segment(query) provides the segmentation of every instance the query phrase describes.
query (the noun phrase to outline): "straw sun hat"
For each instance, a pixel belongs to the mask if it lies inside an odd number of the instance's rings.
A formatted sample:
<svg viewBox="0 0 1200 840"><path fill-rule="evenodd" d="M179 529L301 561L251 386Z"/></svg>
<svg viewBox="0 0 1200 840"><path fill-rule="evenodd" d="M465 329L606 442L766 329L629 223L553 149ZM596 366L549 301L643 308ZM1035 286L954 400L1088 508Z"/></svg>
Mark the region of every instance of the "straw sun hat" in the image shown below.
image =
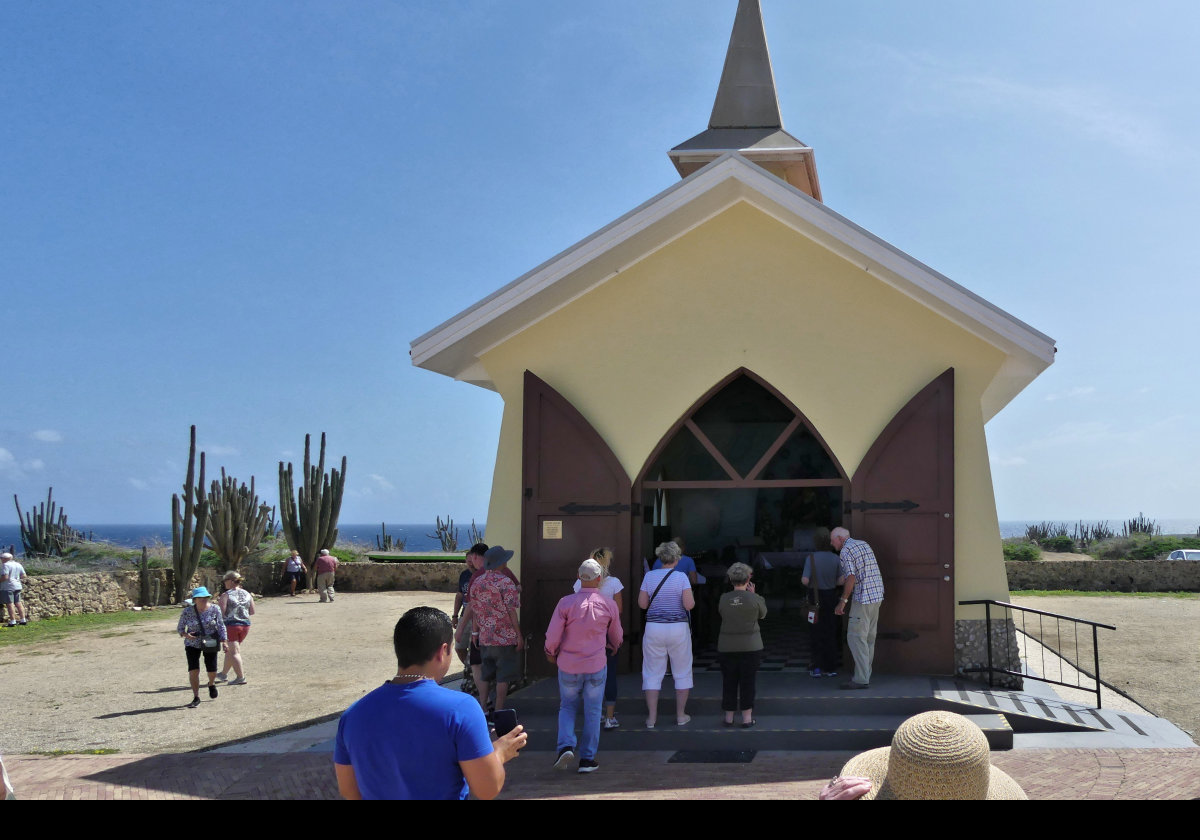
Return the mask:
<svg viewBox="0 0 1200 840"><path fill-rule="evenodd" d="M840 775L844 777L856 776L872 779L872 789L862 799L939 800L1027 799L1026 794L1010 776L990 764L990 752L986 737L978 726L960 715L945 711L934 711L917 715L905 721L894 734L892 746L867 751L851 759L843 768Z"/></svg>

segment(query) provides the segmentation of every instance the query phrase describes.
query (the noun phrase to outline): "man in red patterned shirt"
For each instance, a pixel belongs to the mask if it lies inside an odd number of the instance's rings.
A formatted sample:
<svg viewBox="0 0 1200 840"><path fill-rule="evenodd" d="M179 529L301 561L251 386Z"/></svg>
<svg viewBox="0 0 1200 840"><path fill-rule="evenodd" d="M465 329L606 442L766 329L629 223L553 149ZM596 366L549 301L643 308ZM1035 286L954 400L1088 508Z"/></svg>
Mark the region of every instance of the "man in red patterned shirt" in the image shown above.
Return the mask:
<svg viewBox="0 0 1200 840"><path fill-rule="evenodd" d="M487 701L492 681L496 682L496 709L505 708L509 684L518 680L520 675L520 652L525 648L519 622L520 597L518 588L502 570L515 553L500 546L492 546L484 555L485 571L470 584L469 595L470 612L481 653L481 679L477 684L481 706L487 711Z"/></svg>

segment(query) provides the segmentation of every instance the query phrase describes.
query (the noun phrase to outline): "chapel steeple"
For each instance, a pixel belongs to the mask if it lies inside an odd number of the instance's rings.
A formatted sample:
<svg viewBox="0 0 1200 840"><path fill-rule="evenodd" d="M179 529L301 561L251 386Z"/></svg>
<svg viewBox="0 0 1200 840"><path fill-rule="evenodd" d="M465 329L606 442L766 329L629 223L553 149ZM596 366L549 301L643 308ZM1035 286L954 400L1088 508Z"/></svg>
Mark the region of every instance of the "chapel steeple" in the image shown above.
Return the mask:
<svg viewBox="0 0 1200 840"><path fill-rule="evenodd" d="M726 152L735 151L816 199L821 200L813 150L783 129L759 0L740 0L724 66L708 129L676 147L668 153L681 176L686 177Z"/></svg>

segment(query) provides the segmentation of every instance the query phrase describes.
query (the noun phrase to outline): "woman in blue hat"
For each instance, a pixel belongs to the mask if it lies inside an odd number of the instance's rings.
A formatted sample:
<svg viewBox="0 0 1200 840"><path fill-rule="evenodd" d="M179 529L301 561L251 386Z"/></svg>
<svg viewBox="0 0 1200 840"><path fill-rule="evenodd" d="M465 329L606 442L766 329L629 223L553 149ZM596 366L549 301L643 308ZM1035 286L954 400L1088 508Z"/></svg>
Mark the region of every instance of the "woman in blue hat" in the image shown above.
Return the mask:
<svg viewBox="0 0 1200 840"><path fill-rule="evenodd" d="M208 691L210 699L217 699L218 692L215 684L218 648L227 651L227 632L220 609L211 603L211 593L203 585L192 590L192 605L184 607L176 629L184 640L189 672L189 678L194 697L187 708L196 708L200 705L199 686L199 659L203 655L208 676Z"/></svg>

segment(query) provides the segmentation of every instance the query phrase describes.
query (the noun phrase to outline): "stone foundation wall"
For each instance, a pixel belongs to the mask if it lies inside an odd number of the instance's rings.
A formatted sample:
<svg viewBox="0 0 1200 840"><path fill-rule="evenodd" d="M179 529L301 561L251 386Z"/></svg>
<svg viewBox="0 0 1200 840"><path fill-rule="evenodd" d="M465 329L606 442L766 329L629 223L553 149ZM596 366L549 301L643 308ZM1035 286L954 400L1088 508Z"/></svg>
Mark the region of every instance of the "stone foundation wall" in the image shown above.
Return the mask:
<svg viewBox="0 0 1200 840"><path fill-rule="evenodd" d="M76 614L114 612L129 609L141 604L139 574L137 570L114 571L29 577L22 596L32 620ZM432 563L381 564L365 563L342 564L338 569L335 588L341 592L412 591L456 592L459 574L465 567L461 561ZM241 571L246 578L245 587L255 594L276 595L286 591L282 586L284 563L245 566ZM150 605L161 606L171 604L174 599L174 574L172 569L150 569ZM192 587L203 585L216 595L221 591L221 574L210 568L201 568L193 579Z"/></svg>
<svg viewBox="0 0 1200 840"><path fill-rule="evenodd" d="M1200 591L1200 562L1156 560L1121 560L1115 561L1081 560L1077 561L1049 561L1033 562L1011 561L1005 563L1010 591L1034 589L1053 590L1144 592L1184 591Z"/></svg>
<svg viewBox="0 0 1200 840"><path fill-rule="evenodd" d="M965 669L976 667L986 668L988 664L987 641L987 622L981 618L955 621L955 672L976 680L987 679L986 673L977 672L965 673ZM992 667L1021 670L1016 630L1012 619L1003 620L992 618ZM1024 683L1020 677L1005 675L995 675L994 682L995 686L1019 691Z"/></svg>

